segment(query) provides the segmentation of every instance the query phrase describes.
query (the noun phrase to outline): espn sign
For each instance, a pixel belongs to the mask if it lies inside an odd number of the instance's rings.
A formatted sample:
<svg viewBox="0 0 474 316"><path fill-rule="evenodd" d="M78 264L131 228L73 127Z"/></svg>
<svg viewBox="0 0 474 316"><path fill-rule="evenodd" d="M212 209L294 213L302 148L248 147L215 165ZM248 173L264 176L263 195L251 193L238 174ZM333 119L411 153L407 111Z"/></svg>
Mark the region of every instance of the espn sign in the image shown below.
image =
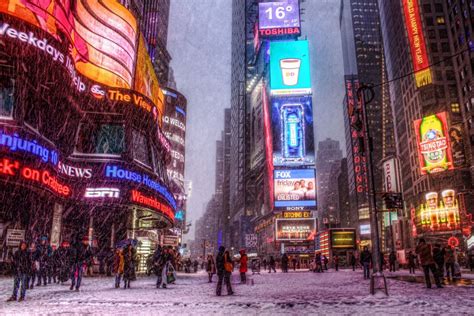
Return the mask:
<svg viewBox="0 0 474 316"><path fill-rule="evenodd" d="M119 198L120 196L120 190L116 188L109 188L106 187L102 188L86 188L85 194L84 197L87 198Z"/></svg>

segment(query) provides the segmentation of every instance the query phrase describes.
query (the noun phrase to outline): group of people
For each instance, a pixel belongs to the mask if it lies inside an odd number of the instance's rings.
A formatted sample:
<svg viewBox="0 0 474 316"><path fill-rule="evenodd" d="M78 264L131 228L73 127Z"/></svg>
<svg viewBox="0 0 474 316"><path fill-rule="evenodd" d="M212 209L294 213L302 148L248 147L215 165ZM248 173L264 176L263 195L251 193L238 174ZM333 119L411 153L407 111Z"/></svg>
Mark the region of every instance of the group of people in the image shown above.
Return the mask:
<svg viewBox="0 0 474 316"><path fill-rule="evenodd" d="M158 245L153 255L154 271L157 277L156 288L167 288L168 284L173 284L176 279L176 274L175 270L176 264L176 255L174 250L172 246L162 246Z"/></svg>
<svg viewBox="0 0 474 316"><path fill-rule="evenodd" d="M84 270L90 265L92 258L92 253L89 246L87 237L71 246L69 242L63 241L58 249L55 249L50 245L47 237L43 236L36 242L32 242L28 245L26 241L21 241L18 249L13 255L11 259L14 276L14 283L12 296L7 301L23 301L26 296L26 291L34 288L34 286L45 286L52 283L65 283L70 277L71 281L70 290L74 290L79 291ZM18 291L20 294L18 298Z"/></svg>
<svg viewBox="0 0 474 316"><path fill-rule="evenodd" d="M225 249L225 247L221 246L215 259L212 254L208 254L206 265L206 271L208 274L208 282L212 283L213 274L217 274L218 278L216 293L217 296L221 296L223 282L226 286L228 295L233 295L232 285L230 280L231 276L234 269L234 261L231 256L229 251ZM239 269L241 284L246 284L247 280L246 274L248 271L248 257L244 249L239 252L240 256L237 262L239 263Z"/></svg>

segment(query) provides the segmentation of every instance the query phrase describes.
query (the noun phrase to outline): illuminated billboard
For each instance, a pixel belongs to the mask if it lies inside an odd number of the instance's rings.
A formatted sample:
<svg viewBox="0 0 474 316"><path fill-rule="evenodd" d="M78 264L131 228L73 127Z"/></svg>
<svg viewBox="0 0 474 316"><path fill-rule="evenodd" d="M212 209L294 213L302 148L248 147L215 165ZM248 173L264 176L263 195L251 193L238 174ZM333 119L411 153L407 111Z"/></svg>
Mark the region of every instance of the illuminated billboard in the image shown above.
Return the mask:
<svg viewBox="0 0 474 316"><path fill-rule="evenodd" d="M345 230L331 229L330 232L331 247L334 248L345 248L345 249L349 248L353 249L356 245L356 237L355 230Z"/></svg>
<svg viewBox="0 0 474 316"><path fill-rule="evenodd" d="M315 169L293 169L291 170L274 170L274 203L275 209L285 210L316 209L316 192Z"/></svg>
<svg viewBox="0 0 474 316"><path fill-rule="evenodd" d="M299 0L283 0L285 1L263 2L259 3L259 32L260 36L265 37L288 35L300 35L300 23Z"/></svg>
<svg viewBox="0 0 474 316"><path fill-rule="evenodd" d="M294 166L315 165L315 159L312 100L311 96L303 96L299 97L272 97L272 116L272 134L273 166L285 166L287 167Z"/></svg>
<svg viewBox="0 0 474 316"><path fill-rule="evenodd" d="M452 154L453 158L453 165L455 168L462 167L466 166L466 156L464 147L464 143L462 129L462 124L457 124L452 126L449 130L449 136L451 147Z"/></svg>
<svg viewBox="0 0 474 316"><path fill-rule="evenodd" d="M69 73L72 83L79 92L90 91L91 95L99 99L106 97L112 101L125 101L153 113L157 121L160 121L163 110L163 96L156 78L141 35L138 34L138 26L135 18L126 8L116 1L110 0L96 1L92 0L64 1L55 0L45 1L35 1L27 0L21 1L8 0L0 2L0 12L12 16L35 26L36 30L24 24L19 29L10 22L1 24L0 35L16 40L18 44L29 46L49 55L53 62L61 64ZM136 91L150 99L154 105L137 93L126 93L121 89L128 89ZM96 84L88 84L84 78L117 90L108 90ZM43 32L51 36L45 39ZM140 48L138 43L140 38Z"/></svg>
<svg viewBox="0 0 474 316"><path fill-rule="evenodd" d="M421 87L432 83L432 79L426 47L423 31L423 27L420 16L418 0L403 0L403 7L405 19L405 24L410 44L410 48L415 76L416 86Z"/></svg>
<svg viewBox="0 0 474 316"><path fill-rule="evenodd" d="M428 174L440 172L447 170L453 169L451 147L449 143L448 133L447 118L446 112L441 112L436 114L424 117L414 122L415 131L417 139L420 166L421 170L421 174Z"/></svg>
<svg viewBox="0 0 474 316"><path fill-rule="evenodd" d="M454 190L449 189L441 192L441 200L437 192L429 192L425 194L425 203L418 207L416 214L416 226L421 232L452 231L461 229L461 224L459 207L457 198Z"/></svg>
<svg viewBox="0 0 474 316"><path fill-rule="evenodd" d="M275 230L276 228L276 240L281 241L295 241L314 240L316 233L316 222L314 218L309 219L276 219Z"/></svg>
<svg viewBox="0 0 474 316"><path fill-rule="evenodd" d="M270 89L272 95L306 95L311 94L310 66L308 41L302 40L300 41L274 41L270 43Z"/></svg>

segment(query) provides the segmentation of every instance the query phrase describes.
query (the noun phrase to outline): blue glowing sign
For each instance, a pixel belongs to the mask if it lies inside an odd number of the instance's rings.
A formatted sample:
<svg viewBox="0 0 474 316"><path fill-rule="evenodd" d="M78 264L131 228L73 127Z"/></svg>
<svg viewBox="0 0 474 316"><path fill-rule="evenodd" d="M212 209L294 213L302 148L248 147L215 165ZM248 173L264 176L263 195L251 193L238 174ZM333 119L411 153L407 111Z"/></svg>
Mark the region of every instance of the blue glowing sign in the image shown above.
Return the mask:
<svg viewBox="0 0 474 316"><path fill-rule="evenodd" d="M28 139L21 137L16 133L11 134L3 130L0 130L0 147L6 147L9 151L14 152L23 152L35 156L39 157L42 161L46 163L50 163L55 166L58 164L58 153L55 151L44 146L40 144L35 140Z"/></svg>
<svg viewBox="0 0 474 316"><path fill-rule="evenodd" d="M182 210L178 210L175 214L175 219L182 221L184 218L184 211Z"/></svg>

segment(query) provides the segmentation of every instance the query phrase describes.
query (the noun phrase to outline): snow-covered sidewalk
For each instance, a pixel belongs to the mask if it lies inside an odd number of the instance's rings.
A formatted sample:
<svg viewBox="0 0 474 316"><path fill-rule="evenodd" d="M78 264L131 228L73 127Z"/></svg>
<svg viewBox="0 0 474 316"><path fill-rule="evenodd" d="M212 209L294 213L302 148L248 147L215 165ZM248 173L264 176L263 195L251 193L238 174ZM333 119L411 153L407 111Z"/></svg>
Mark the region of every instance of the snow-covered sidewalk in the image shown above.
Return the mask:
<svg viewBox="0 0 474 316"><path fill-rule="evenodd" d="M0 295L4 300L0 304L0 314L12 315L37 314L41 315L67 313L77 314L140 315L156 314L179 315L228 314L265 315L284 314L297 315L313 313L320 314L445 314L474 314L474 287L449 285L442 289L425 289L423 284L388 279L390 297L378 295L374 296L368 294L369 282L363 279L361 271L342 270L338 272L331 270L322 274L299 271L295 272L271 274L264 272L260 275L248 276L254 280L254 286L238 284L238 274L234 273L233 277L235 296L225 296L225 288L222 297L215 297L215 283L209 284L204 273L178 275L177 285L170 285L168 289L155 289L155 278L143 277L132 283L132 289L115 289L113 278L85 278L80 292L69 291L69 286L51 285L36 288L27 292L27 300L21 303L4 301L11 295L12 279L0 278Z"/></svg>

